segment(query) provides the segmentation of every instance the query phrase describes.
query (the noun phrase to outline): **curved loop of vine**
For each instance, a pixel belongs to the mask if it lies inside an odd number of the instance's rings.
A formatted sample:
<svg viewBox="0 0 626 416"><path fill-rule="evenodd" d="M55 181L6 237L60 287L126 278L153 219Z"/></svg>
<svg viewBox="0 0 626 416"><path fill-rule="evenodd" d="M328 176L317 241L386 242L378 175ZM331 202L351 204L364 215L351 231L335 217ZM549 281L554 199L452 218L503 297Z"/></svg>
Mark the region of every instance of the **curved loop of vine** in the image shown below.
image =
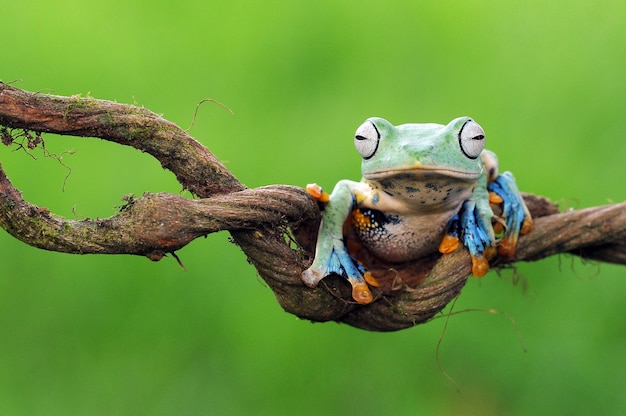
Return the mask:
<svg viewBox="0 0 626 416"><path fill-rule="evenodd" d="M300 188L281 184L249 190L205 147L176 125L143 108L80 96L67 97L28 92L0 82L0 131L4 142L10 142L12 131L46 133L99 138L136 148L155 157L167 169L174 173L181 185L200 199L189 199L167 193L147 194L137 199L129 198L116 215L106 219L77 221L55 216L45 208L35 206L24 200L0 167L0 226L17 238L35 247L78 254L95 253L144 255L155 261L183 247L196 237L227 229L274 293L278 301L286 311L313 321L339 321L368 330L389 331L405 328L428 321L459 294L471 270L468 253L463 249L445 256L435 255L406 264L384 265L371 258L367 267L382 274L384 283L374 303L364 306L351 302L349 287L340 279L330 275L316 289L305 287L300 278L301 272L310 264L320 218L317 204ZM521 239L514 259L495 258L494 267L521 260L535 260L554 254L568 252L603 261L626 264L626 203L560 213L552 203L541 197L524 195L536 222L535 230Z"/></svg>

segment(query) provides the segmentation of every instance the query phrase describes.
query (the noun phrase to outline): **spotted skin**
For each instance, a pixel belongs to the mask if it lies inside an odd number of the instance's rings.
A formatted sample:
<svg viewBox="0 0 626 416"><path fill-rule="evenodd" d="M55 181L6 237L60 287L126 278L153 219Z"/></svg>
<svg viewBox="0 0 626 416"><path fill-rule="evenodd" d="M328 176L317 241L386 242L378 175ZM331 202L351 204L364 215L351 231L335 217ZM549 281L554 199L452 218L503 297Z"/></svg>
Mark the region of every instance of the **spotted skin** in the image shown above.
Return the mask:
<svg viewBox="0 0 626 416"><path fill-rule="evenodd" d="M498 174L496 155L484 149L484 130L467 116L452 120L448 125L426 124L410 124L395 126L380 118L368 119L355 133L355 144L363 159L362 166L363 179L359 182L344 180L338 182L330 195L314 184L307 186L307 190L324 208L313 265L303 272L302 278L307 285L314 287L328 274L335 273L345 277L352 286L352 296L356 302L364 304L372 302L374 298L368 285L377 286L375 277L350 255L344 244L343 230L346 223L350 224L358 238L371 254L387 262L398 263L419 258L438 251L445 254L453 252L462 244L469 250L472 261L472 273L479 278L489 271L488 261L495 255L497 246L499 255L514 255L518 235L532 230L532 220L510 173ZM490 203L502 204L502 218L495 218ZM492 222L502 229L502 240L497 240Z"/></svg>

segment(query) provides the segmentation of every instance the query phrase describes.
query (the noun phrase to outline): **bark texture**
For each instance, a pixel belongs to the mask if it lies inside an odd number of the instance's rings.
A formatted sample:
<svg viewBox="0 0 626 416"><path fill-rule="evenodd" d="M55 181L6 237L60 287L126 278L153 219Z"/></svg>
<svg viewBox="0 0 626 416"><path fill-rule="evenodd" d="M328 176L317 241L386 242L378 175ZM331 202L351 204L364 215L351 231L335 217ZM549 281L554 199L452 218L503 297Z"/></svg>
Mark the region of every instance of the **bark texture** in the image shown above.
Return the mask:
<svg viewBox="0 0 626 416"><path fill-rule="evenodd" d="M30 204L11 183L0 166L0 227L27 244L44 249L79 254L136 254L157 260L180 249L194 239L216 231L227 230L275 294L278 301L286 311L313 321L338 321L368 330L393 331L426 322L459 294L471 272L469 254L463 249L445 256L437 254L409 263L389 265L366 258L366 264L383 283L373 303L363 306L351 302L349 285L340 278L329 276L315 289L305 287L299 275L311 263L320 216L317 204L302 188L278 184L249 190L232 175L209 150L176 125L143 108L80 96L65 97L24 91L0 82L0 133L3 144L10 145L20 140L20 145L34 147L40 144L43 133L99 138L136 148L155 157L163 167L174 173L183 187L199 197L192 199L166 193L146 194L139 198L128 198L117 214L107 219L71 220L54 215L48 209ZM497 257L492 261L492 267L502 267L511 262L536 260L559 253L570 253L601 261L626 264L626 203L590 208L562 213L547 199L532 195L524 195L535 220L535 231L520 238L516 255L512 259Z"/></svg>

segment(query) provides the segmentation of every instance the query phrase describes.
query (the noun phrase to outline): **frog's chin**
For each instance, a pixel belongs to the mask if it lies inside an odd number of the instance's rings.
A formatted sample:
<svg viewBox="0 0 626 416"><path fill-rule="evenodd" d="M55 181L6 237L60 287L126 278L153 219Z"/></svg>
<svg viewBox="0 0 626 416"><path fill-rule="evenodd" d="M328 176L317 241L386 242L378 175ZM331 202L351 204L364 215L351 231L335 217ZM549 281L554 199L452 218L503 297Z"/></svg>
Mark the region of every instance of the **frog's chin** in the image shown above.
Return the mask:
<svg viewBox="0 0 626 416"><path fill-rule="evenodd" d="M467 171L443 167L436 167L414 166L409 168L389 169L375 171L371 172L363 173L363 178L370 180L377 180L388 179L400 177L405 179L412 178L416 180L427 178L442 178L446 177L463 181L474 181L480 177L481 173L480 171Z"/></svg>

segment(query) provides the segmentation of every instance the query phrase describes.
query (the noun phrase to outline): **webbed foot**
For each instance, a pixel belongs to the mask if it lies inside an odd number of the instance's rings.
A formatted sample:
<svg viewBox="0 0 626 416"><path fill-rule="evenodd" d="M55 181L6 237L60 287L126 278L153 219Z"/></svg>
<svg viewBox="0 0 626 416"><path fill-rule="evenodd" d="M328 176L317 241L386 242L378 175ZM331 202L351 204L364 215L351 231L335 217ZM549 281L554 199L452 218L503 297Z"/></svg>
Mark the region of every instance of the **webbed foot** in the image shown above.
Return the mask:
<svg viewBox="0 0 626 416"><path fill-rule="evenodd" d="M450 220L447 232L438 248L441 253L451 253L457 249L459 241L469 250L472 261L472 274L476 277L483 277L489 270L489 260L494 257L496 253L506 257L514 256L517 245L518 237L531 231L533 227L532 218L518 190L511 172L505 172L487 184L489 194L483 199L470 199L463 204L459 213ZM501 218L494 216L491 208L486 205L490 203L502 206ZM496 247L496 235L503 235Z"/></svg>
<svg viewBox="0 0 626 416"><path fill-rule="evenodd" d="M439 251L444 254L453 252L458 248L460 241L469 250L472 261L472 274L476 277L483 277L489 270L489 266L488 261L492 258L495 251L495 238L491 224L492 213L487 203L477 201L470 199L463 204L461 210L449 221L447 232L440 245Z"/></svg>
<svg viewBox="0 0 626 416"><path fill-rule="evenodd" d="M475 277L480 278L484 276L489 270L489 265L488 261L484 255L478 254L476 255L471 255L472 265L472 275Z"/></svg>
<svg viewBox="0 0 626 416"><path fill-rule="evenodd" d="M513 257L517 246L518 236L529 233L533 228L533 222L530 214L519 192L514 179L510 172L505 172L488 184L488 190L499 197L499 201L493 201L502 205L502 216L504 224L503 236L498 246L498 254L507 257Z"/></svg>
<svg viewBox="0 0 626 416"><path fill-rule="evenodd" d="M367 284L375 287L379 286L378 282L369 272L365 271L364 267L349 254L341 240L335 240L329 256L324 256L318 255L309 269L305 270L302 275L303 282L311 287L316 287L319 282L325 277L331 273L335 273L347 279L352 287L352 296L354 300L361 304L367 304L372 302L374 298Z"/></svg>

